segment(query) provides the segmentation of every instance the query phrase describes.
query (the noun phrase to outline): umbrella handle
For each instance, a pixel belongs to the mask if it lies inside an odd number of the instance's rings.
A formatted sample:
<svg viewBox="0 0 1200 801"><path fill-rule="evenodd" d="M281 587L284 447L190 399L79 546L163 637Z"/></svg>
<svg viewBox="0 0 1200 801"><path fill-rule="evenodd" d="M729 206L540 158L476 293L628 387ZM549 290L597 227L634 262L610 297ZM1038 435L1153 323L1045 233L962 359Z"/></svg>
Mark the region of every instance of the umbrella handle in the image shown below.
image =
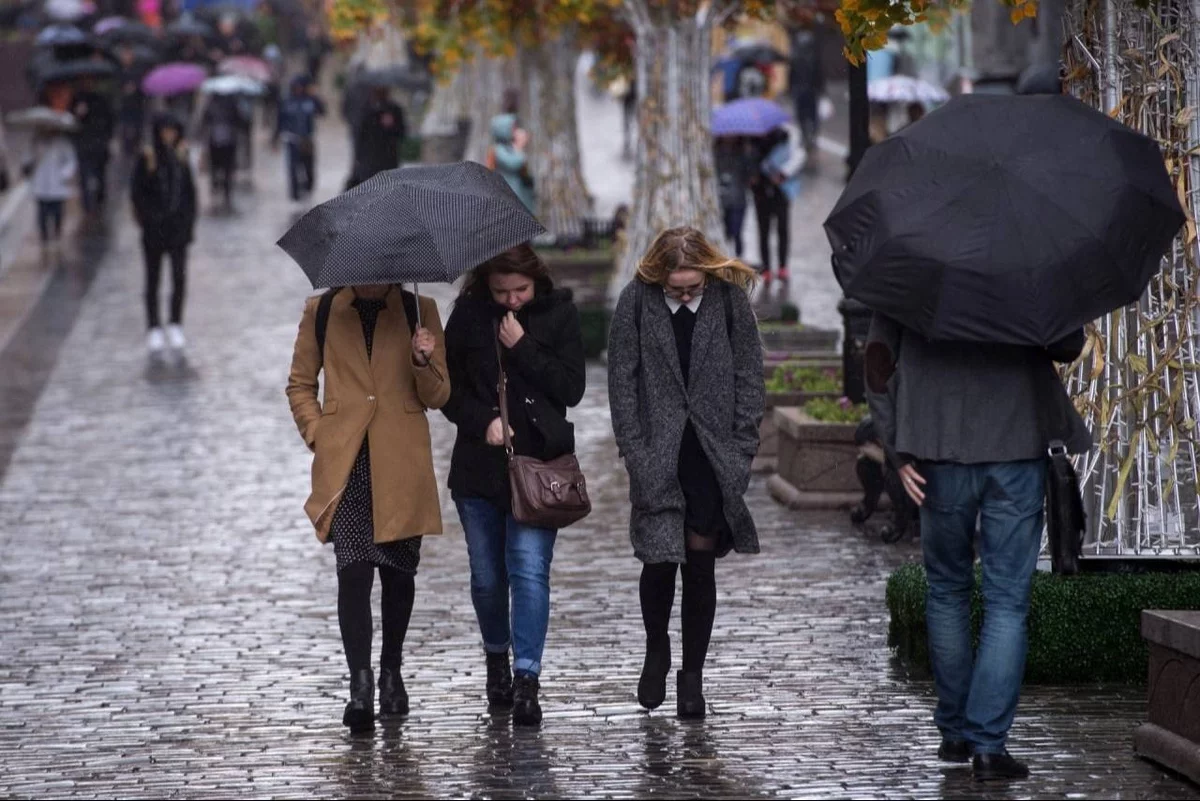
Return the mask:
<svg viewBox="0 0 1200 801"><path fill-rule="evenodd" d="M419 284L414 282L414 294L416 302L415 304L417 320L415 321L418 328L422 327L420 304Z"/></svg>

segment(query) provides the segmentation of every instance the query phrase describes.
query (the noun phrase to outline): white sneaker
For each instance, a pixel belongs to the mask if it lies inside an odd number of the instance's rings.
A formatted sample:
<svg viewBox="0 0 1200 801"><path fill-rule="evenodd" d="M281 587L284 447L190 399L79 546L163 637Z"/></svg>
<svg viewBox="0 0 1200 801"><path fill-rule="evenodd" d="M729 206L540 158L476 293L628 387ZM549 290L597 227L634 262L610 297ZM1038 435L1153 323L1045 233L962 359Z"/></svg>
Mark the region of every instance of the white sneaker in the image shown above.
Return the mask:
<svg viewBox="0 0 1200 801"><path fill-rule="evenodd" d="M173 324L168 326L166 331L167 335L167 339L172 349L181 350L186 346L186 339L182 328L178 325Z"/></svg>
<svg viewBox="0 0 1200 801"><path fill-rule="evenodd" d="M164 348L166 344L165 334L161 327L154 327L148 332L147 339L147 347L151 354L155 354L160 353Z"/></svg>

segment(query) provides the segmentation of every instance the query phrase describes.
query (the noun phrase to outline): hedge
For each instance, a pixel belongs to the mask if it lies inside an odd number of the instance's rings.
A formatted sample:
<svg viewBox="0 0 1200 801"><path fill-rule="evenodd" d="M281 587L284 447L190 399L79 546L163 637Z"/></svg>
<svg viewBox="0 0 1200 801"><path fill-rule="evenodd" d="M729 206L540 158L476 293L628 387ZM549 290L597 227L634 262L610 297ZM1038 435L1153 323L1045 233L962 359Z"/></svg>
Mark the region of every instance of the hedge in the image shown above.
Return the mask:
<svg viewBox="0 0 1200 801"><path fill-rule="evenodd" d="M1183 572L1097 573L1063 576L1039 571L1034 575L1031 610L1028 621L1029 643L1025 680L1030 683L1055 684L1102 682L1146 683L1148 652L1140 633L1140 618L1142 609L1200 609L1200 571ZM925 613L927 584L924 566L910 563L896 570L889 578L885 597L890 614L889 643L905 665L927 674L929 669ZM972 600L972 624L976 644L983 616L981 578L977 568L976 585Z"/></svg>
<svg viewBox="0 0 1200 801"><path fill-rule="evenodd" d="M581 328L585 354L589 358L598 358L607 347L607 343L610 315L607 309L602 307L583 307L579 309Z"/></svg>

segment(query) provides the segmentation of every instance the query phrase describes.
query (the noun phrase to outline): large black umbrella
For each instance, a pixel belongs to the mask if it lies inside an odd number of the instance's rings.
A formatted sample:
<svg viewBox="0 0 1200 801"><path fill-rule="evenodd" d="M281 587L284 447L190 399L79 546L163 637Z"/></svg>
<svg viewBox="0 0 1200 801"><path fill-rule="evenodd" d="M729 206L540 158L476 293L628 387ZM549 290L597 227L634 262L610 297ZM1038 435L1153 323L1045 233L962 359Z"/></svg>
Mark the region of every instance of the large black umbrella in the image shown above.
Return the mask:
<svg viewBox="0 0 1200 801"><path fill-rule="evenodd" d="M406 167L382 172L358 186L310 210L277 242L304 270L315 288L367 284L450 282L504 250L542 235L546 230L533 218L500 175L473 161L442 165Z"/></svg>
<svg viewBox="0 0 1200 801"><path fill-rule="evenodd" d="M36 80L39 85L55 82L63 82L87 78L100 79L117 77L118 69L109 61L92 58L66 61L58 61L39 63L36 74Z"/></svg>
<svg viewBox="0 0 1200 801"><path fill-rule="evenodd" d="M403 65L393 65L385 67L361 70L351 75L346 83L351 86L358 85L373 87L394 87L400 89L419 91L432 89L432 79L429 73Z"/></svg>
<svg viewBox="0 0 1200 801"><path fill-rule="evenodd" d="M934 339L1048 346L1092 320L1139 299L1185 218L1157 143L1068 96L964 95L869 150L824 226L833 250L834 272L846 295Z"/></svg>
<svg viewBox="0 0 1200 801"><path fill-rule="evenodd" d="M156 46L160 40L155 30L143 23L131 20L120 26L109 30L100 35L101 41L110 46L117 46L122 44Z"/></svg>

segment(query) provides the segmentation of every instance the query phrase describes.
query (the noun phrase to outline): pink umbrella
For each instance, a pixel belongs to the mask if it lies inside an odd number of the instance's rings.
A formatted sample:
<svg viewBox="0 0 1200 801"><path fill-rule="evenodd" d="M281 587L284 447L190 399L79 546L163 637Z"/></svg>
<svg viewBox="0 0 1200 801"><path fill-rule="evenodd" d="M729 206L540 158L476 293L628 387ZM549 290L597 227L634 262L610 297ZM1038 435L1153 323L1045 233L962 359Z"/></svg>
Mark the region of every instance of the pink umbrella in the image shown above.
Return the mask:
<svg viewBox="0 0 1200 801"><path fill-rule="evenodd" d="M145 94L152 96L170 96L196 91L206 79L209 72L203 67L193 63L175 62L158 66L146 75L142 83L142 89Z"/></svg>
<svg viewBox="0 0 1200 801"><path fill-rule="evenodd" d="M219 73L227 75L235 75L247 78L263 83L270 83L274 76L271 68L264 60L251 56L232 56L221 61L218 67Z"/></svg>

